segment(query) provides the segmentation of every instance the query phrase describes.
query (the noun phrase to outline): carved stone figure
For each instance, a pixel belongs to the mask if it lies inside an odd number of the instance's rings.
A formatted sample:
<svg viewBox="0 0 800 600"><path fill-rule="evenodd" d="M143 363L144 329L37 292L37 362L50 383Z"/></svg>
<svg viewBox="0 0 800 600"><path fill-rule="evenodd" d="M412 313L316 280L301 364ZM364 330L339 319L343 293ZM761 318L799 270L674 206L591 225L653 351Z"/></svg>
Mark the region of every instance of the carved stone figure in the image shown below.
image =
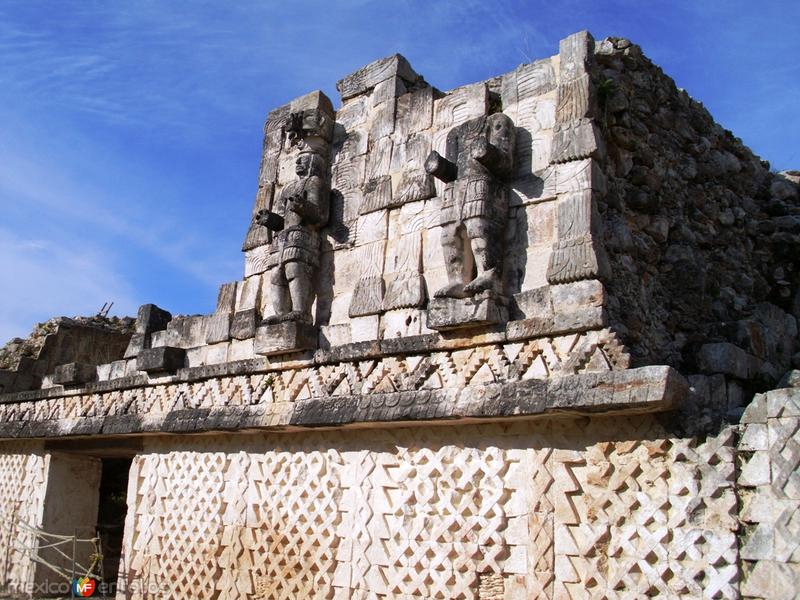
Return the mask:
<svg viewBox="0 0 800 600"><path fill-rule="evenodd" d="M325 177L326 168L324 159L315 152L305 149L297 157L295 171L300 178L286 185L281 192L277 208L279 212L264 210L257 214L257 222L277 233L273 239L269 265L274 267L270 280L275 315L264 320L265 325L287 321L312 322L311 308L314 274L319 264L319 229L328 222L330 189Z"/></svg>
<svg viewBox="0 0 800 600"><path fill-rule="evenodd" d="M446 183L441 214L442 240L448 277L448 285L434 293L436 297L465 298L484 292L501 293L501 274L503 241L507 219L507 191L501 181L512 172L515 129L512 119L501 113L470 120L450 131L447 138L446 158L434 150L428 157L425 165L426 171Z"/></svg>

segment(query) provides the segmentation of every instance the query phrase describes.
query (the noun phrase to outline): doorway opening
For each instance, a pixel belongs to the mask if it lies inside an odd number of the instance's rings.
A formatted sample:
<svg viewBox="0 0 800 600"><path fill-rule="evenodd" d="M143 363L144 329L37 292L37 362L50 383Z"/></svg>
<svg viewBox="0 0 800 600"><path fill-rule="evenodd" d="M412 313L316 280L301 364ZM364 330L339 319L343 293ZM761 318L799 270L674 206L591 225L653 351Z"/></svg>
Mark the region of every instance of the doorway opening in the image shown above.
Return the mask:
<svg viewBox="0 0 800 600"><path fill-rule="evenodd" d="M129 476L132 458L102 458L101 477L99 491L97 530L102 542L103 556L103 571L107 585L116 585L118 574L123 542L124 527L127 510L127 492Z"/></svg>

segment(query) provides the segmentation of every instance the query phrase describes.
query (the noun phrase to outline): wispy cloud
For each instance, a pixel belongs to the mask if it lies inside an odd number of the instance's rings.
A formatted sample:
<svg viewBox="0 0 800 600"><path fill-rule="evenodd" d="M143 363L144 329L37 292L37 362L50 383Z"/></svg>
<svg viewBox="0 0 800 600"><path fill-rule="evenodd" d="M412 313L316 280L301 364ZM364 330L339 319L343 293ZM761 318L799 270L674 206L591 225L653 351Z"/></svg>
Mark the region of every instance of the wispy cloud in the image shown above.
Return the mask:
<svg viewBox="0 0 800 600"><path fill-rule="evenodd" d="M9 148L0 145L0 198L6 198L25 203L31 211L63 223L66 230L103 232L104 237L110 236L118 247L132 245L137 248L136 252L151 254L158 260L188 274L207 285L217 285L219 272L231 268L230 259L221 261L208 248L209 241L205 233L192 226L190 214L170 216L167 210L158 210L157 201L139 198L136 191L106 187L100 188L81 180L81 176L70 172L70 165L51 160L46 154L35 156L16 146ZM86 151L99 153L102 149L90 146Z"/></svg>
<svg viewBox="0 0 800 600"><path fill-rule="evenodd" d="M119 274L119 268L103 249L81 243L29 238L0 227L0 281L4 282L4 297L0 307L0 345L12 337L27 335L34 323L50 316L61 315L71 316L95 314L106 301L114 301L113 314L133 314L137 306L132 288Z"/></svg>
<svg viewBox="0 0 800 600"><path fill-rule="evenodd" d="M31 297L47 281L61 282L49 290L52 304L40 299L23 307L12 294L0 296L0 322L40 321L55 313L93 311L108 299L96 282L109 281L122 306L154 301L175 312L211 310L217 284L242 275L239 246L249 220L261 145L261 127L267 111L312 89L322 88L337 103L335 80L377 58L401 51L430 83L444 90L512 70L517 64L557 53L559 39L577 30L630 37L695 97L707 104L716 117L779 168L788 168L800 132L794 113L800 87L796 57L800 47L794 30L800 7L681 1L651 5L633 0L538 2L515 0L442 2L362 0L285 2L196 0L176 4L158 0L57 3L11 0L0 3L0 205L3 221L2 285L18 274L17 264L37 277L19 277L19 296ZM72 310L61 298L80 297L78 290L93 290L102 297ZM102 275L95 282L87 275L93 271Z"/></svg>

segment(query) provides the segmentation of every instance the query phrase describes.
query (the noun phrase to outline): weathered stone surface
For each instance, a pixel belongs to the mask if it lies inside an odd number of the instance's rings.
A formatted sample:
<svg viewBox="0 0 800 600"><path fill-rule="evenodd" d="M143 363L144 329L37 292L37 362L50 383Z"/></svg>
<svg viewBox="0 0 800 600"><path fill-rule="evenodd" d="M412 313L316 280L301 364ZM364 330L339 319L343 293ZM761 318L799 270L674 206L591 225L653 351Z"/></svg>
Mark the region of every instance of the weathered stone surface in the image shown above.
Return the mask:
<svg viewBox="0 0 800 600"><path fill-rule="evenodd" d="M149 373L170 372L174 372L183 367L186 355L186 351L182 348L163 346L163 347L147 349L141 352L136 359L136 364L137 370Z"/></svg>
<svg viewBox="0 0 800 600"><path fill-rule="evenodd" d="M215 313L218 314L229 314L235 311L236 296L237 282L233 282L220 285Z"/></svg>
<svg viewBox="0 0 800 600"><path fill-rule="evenodd" d="M171 313L160 308L153 304L145 304L140 307L138 313L136 321L136 334L145 334L166 329L167 325L171 321L172 317Z"/></svg>
<svg viewBox="0 0 800 600"><path fill-rule="evenodd" d="M149 347L151 338L149 334L142 334L136 333L132 335L124 354L122 358L135 358L141 351L147 347Z"/></svg>
<svg viewBox="0 0 800 600"><path fill-rule="evenodd" d="M741 349L730 343L725 342L721 343L703 344L698 354L698 366L705 373L720 373L730 375L742 379L746 379L754 372L751 358Z"/></svg>
<svg viewBox="0 0 800 600"><path fill-rule="evenodd" d="M504 322L507 318L507 309L501 305L495 297L484 294L478 297L460 299L456 298L434 298L429 303L427 315L427 328L445 331L452 329L490 325Z"/></svg>
<svg viewBox="0 0 800 600"><path fill-rule="evenodd" d="M54 383L66 386L80 385L91 382L97 378L97 367L93 365L88 365L81 363L67 363L56 368L53 378Z"/></svg>
<svg viewBox="0 0 800 600"><path fill-rule="evenodd" d="M309 93L269 113L253 214L246 239L244 280L222 286L214 314L150 321L114 352L65 330L0 351L0 390L29 390L0 397L0 515L16 510L34 525L42 510L71 517L47 496L58 490L80 491L58 484L56 453L112 452L111 439L144 440L132 465L123 578L163 581L170 597L492 598L787 597L797 586L800 485L800 404L791 376L779 388L758 395L798 362L797 321L798 175L774 174L625 40L611 38L596 45L584 31L562 41L558 55L441 95L396 56L372 64L340 83L344 104L337 112L322 92ZM33 572L9 542L15 531L1 527L0 556L11 579ZM81 382L68 363L96 364L99 381ZM630 367L657 363L682 366L691 385L669 366ZM49 438L44 448L24 438Z"/></svg>
<svg viewBox="0 0 800 600"><path fill-rule="evenodd" d="M740 554L743 561L741 593L744 598L794 598L800 583L800 464L800 411L796 410L800 402L800 391L796 388L782 388L757 396L758 404L755 410L748 408L738 448L742 465L738 480L739 487L740 517L744 527Z"/></svg>
<svg viewBox="0 0 800 600"><path fill-rule="evenodd" d="M395 54L367 65L337 82L336 87L343 101L347 100L355 96L369 92L380 83L395 77L408 84L415 84L421 78L414 71L406 59L401 54Z"/></svg>
<svg viewBox="0 0 800 600"><path fill-rule="evenodd" d="M206 343L212 344L229 340L231 336L231 329L232 317L230 312L219 312L209 317L206 330Z"/></svg>
<svg viewBox="0 0 800 600"><path fill-rule="evenodd" d="M244 310L237 311L230 322L230 335L233 339L242 340L254 337L258 323L259 317L257 309L253 308ZM224 341L222 338L216 341Z"/></svg>
<svg viewBox="0 0 800 600"><path fill-rule="evenodd" d="M256 354L264 355L283 354L317 348L317 331L315 327L298 321L286 321L272 324L262 324L256 330L254 350Z"/></svg>

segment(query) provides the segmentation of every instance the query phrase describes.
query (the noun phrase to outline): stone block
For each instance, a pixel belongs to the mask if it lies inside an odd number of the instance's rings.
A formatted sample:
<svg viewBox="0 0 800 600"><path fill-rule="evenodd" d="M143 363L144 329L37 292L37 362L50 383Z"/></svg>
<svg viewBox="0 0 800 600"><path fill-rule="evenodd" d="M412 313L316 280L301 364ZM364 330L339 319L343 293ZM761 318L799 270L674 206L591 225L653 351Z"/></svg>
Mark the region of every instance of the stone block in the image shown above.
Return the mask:
<svg viewBox="0 0 800 600"><path fill-rule="evenodd" d="M237 282L231 282L220 285L215 312L219 314L224 313L232 313L235 308L236 296Z"/></svg>
<svg viewBox="0 0 800 600"><path fill-rule="evenodd" d="M434 101L434 108L433 127L438 130L443 130L458 124L483 115L487 113L489 97L487 86L483 81L451 90L443 97ZM433 149L440 150L435 146Z"/></svg>
<svg viewBox="0 0 800 600"><path fill-rule="evenodd" d="M256 329L254 351L257 354L266 356L308 350L316 349L318 341L317 329L312 325L295 321L288 321L280 323L261 325Z"/></svg>
<svg viewBox="0 0 800 600"><path fill-rule="evenodd" d="M738 484L747 487L755 487L770 484L770 460L769 453L765 451L755 451L749 460L742 465L738 478Z"/></svg>
<svg viewBox="0 0 800 600"><path fill-rule="evenodd" d="M376 313L375 315L369 315L350 318L351 339L353 343L366 341L377 340L379 336L379 317Z"/></svg>
<svg viewBox="0 0 800 600"><path fill-rule="evenodd" d="M230 327L230 335L233 339L242 340L254 337L255 336L258 319L258 311L254 308L237 311L234 315Z"/></svg>
<svg viewBox="0 0 800 600"><path fill-rule="evenodd" d="M170 346L186 348L201 346L206 344L206 323L209 317L202 315L194 315L192 316L180 316L173 318L167 327L166 332L165 345ZM151 347L154 346L151 335Z"/></svg>
<svg viewBox="0 0 800 600"><path fill-rule="evenodd" d="M490 325L504 322L508 320L508 312L506 307L502 306L497 298L490 295L483 295L479 297L462 299L450 298L434 298L429 302L427 314L427 328L437 330L445 330Z"/></svg>
<svg viewBox="0 0 800 600"><path fill-rule="evenodd" d="M797 591L800 587L800 567L796 564L789 564L768 560L760 560L754 564L753 568L741 585L741 593L743 597L762 598L772 600L797 600Z"/></svg>
<svg viewBox="0 0 800 600"><path fill-rule="evenodd" d="M89 365L81 363L69 363L57 366L53 378L53 383L68 386L81 385L96 380L97 376L97 367L93 365Z"/></svg>
<svg viewBox="0 0 800 600"><path fill-rule="evenodd" d="M97 368L97 381L106 381L110 379L111 368L111 364L109 362L108 364L98 365Z"/></svg>
<svg viewBox="0 0 800 600"><path fill-rule="evenodd" d="M226 342L209 345L206 350L205 364L220 364L228 362L228 351L231 344Z"/></svg>
<svg viewBox="0 0 800 600"><path fill-rule="evenodd" d="M227 360L230 361L248 360L255 357L254 348L254 338L253 337L243 340L232 340L229 347Z"/></svg>
<svg viewBox="0 0 800 600"><path fill-rule="evenodd" d="M342 101L345 101L356 96L370 92L378 84L391 78L396 77L409 84L415 83L421 78L413 69L405 57L399 54L391 56L372 62L337 82L336 87L340 94Z"/></svg>
<svg viewBox="0 0 800 600"><path fill-rule="evenodd" d="M432 123L433 111L433 105L435 94L434 89L430 87L424 87L400 96L397 101L396 133L403 138L420 131L429 129Z"/></svg>
<svg viewBox="0 0 800 600"><path fill-rule="evenodd" d="M739 490L740 501L741 505L739 514L742 521L746 523L769 523L774 521L777 515L781 515L788 510L788 514L795 510L796 503L784 497L771 486L761 486L750 490Z"/></svg>
<svg viewBox="0 0 800 600"><path fill-rule="evenodd" d="M230 339L231 322L232 320L231 314L226 312L212 314L208 319L206 330L206 343L211 344L219 342L224 342Z"/></svg>
<svg viewBox="0 0 800 600"><path fill-rule="evenodd" d="M240 311L254 308L259 305L261 286L261 276L254 276L244 280L238 284L235 306L236 311Z"/></svg>
<svg viewBox="0 0 800 600"><path fill-rule="evenodd" d="M159 347L167 345L167 330L163 331L154 332L151 336L150 347L152 348Z"/></svg>
<svg viewBox="0 0 800 600"><path fill-rule="evenodd" d="M589 32L584 30L570 35L560 41L559 48L559 73L561 81L569 81L580 77L587 72L587 69L592 59L594 51L594 40L592 36Z"/></svg>
<svg viewBox="0 0 800 600"><path fill-rule="evenodd" d="M747 379L751 373L751 365L749 356L744 350L728 342L703 344L698 353L697 359L700 370L706 373L713 374L717 373L729 375L742 379Z"/></svg>
<svg viewBox="0 0 800 600"><path fill-rule="evenodd" d="M767 399L765 394L756 394L745 410L740 421L742 424L759 423L766 423L767 417Z"/></svg>
<svg viewBox="0 0 800 600"><path fill-rule="evenodd" d="M184 367L186 355L185 349L175 347L166 346L162 347L147 349L140 353L136 360L136 366L139 371L144 371L148 373L170 372L174 372Z"/></svg>
<svg viewBox="0 0 800 600"><path fill-rule="evenodd" d="M150 334L136 333L132 335L128 345L124 354L124 358L133 358L139 354L144 349L149 346L150 338Z"/></svg>
<svg viewBox="0 0 800 600"><path fill-rule="evenodd" d="M599 241L593 238L591 234L586 234L577 237L561 239L554 245L549 261L547 271L547 281L552 284L568 283L585 279L593 279L603 275L603 263L600 251Z"/></svg>
<svg viewBox="0 0 800 600"><path fill-rule="evenodd" d="M191 348L186 350L186 355L185 366L189 368L198 367L206 364L207 362L208 346L198 346L200 347Z"/></svg>
<svg viewBox="0 0 800 600"><path fill-rule="evenodd" d="M144 334L156 331L160 331L166 329L167 325L171 320L173 316L169 312L164 310L153 304L146 304L139 307L135 328L136 334Z"/></svg>
<svg viewBox="0 0 800 600"><path fill-rule="evenodd" d="M556 87L556 77L552 62L549 58L530 63L521 65L514 70L503 75L501 87L501 95L504 107L512 107L511 110L515 112L518 104L526 100L533 99L553 91ZM519 116L512 114L515 122L519 120Z"/></svg>
<svg viewBox="0 0 800 600"><path fill-rule="evenodd" d="M796 388L782 388L780 389L772 390L766 393L767 415L770 419L777 418L800 417L800 390Z"/></svg>
<svg viewBox="0 0 800 600"><path fill-rule="evenodd" d="M553 317L553 330L557 332L563 332L582 331L605 327L607 323L605 308L601 306L590 306L588 307L576 308L569 311L556 311Z"/></svg>
<svg viewBox="0 0 800 600"><path fill-rule="evenodd" d="M380 326L382 339L398 338L419 335L423 333L422 328L424 317L424 312L420 310L411 308L404 308L402 309L390 310L381 316Z"/></svg>
<svg viewBox="0 0 800 600"><path fill-rule="evenodd" d="M261 246L245 251L245 278L249 278L264 273L270 266L270 259L272 252L272 248L268 245ZM256 226L263 228L262 224Z"/></svg>
<svg viewBox="0 0 800 600"><path fill-rule="evenodd" d="M764 451L768 450L769 446L768 432L766 424L761 424L755 423L747 426L738 444L738 449L742 451Z"/></svg>
<svg viewBox="0 0 800 600"><path fill-rule="evenodd" d="M339 323L320 327L320 348L324 350L329 350L333 347L349 344L352 340L351 328L350 323Z"/></svg>
<svg viewBox="0 0 800 600"><path fill-rule="evenodd" d="M587 158L603 159L605 152L602 135L596 124L586 119L565 124L558 125L553 137L550 160L552 164L579 160Z"/></svg>

